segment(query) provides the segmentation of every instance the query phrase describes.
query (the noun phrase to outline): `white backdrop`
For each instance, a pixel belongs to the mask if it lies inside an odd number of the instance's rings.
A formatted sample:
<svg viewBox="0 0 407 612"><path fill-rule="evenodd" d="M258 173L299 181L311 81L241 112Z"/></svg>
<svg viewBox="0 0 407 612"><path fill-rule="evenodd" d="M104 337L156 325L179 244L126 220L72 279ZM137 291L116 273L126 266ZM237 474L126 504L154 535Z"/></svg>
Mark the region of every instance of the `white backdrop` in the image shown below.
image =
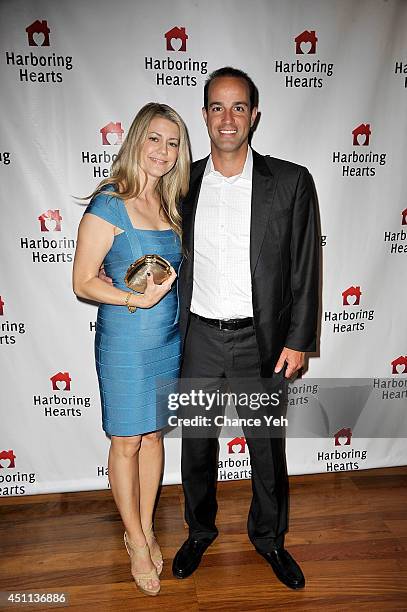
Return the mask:
<svg viewBox="0 0 407 612"><path fill-rule="evenodd" d="M46 0L2 0L1 7L0 71L4 104L0 119L0 186L2 197L2 232L0 268L1 435L0 440L0 495L106 488L108 440L101 429L99 398L93 359L95 307L78 301L71 291L71 270L77 227L84 209L71 197L87 195L109 170L111 160L138 109L149 100L168 103L180 112L189 128L195 160L208 153L208 140L201 114L203 82L211 70L229 64L247 71L259 87L261 119L252 144L256 150L308 166L316 184L320 204L323 274L320 353L311 360L306 378L367 378L386 411L373 418L365 413L370 429L359 427L346 402L339 403L333 427L327 427L325 437L288 439L288 460L290 474L406 464L405 440L394 436L405 427L407 384L406 284L407 220L406 177L407 143L407 3L402 0L309 0L196 1L72 0L67 4ZM222 438L219 471L221 480L250 476L247 449ZM165 483L179 482L179 439L167 439ZM301 419L301 405L293 403L293 419ZM392 393L380 388L394 380ZM353 402L353 409L360 414L365 407Z"/></svg>

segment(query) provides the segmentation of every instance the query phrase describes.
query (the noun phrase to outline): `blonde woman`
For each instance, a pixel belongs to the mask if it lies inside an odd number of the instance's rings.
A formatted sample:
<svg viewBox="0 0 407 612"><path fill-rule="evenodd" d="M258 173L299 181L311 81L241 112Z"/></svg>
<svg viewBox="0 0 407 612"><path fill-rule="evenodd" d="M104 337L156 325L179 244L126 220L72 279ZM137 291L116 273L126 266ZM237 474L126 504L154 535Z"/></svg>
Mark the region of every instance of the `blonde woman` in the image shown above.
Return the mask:
<svg viewBox="0 0 407 612"><path fill-rule="evenodd" d="M108 467L111 489L125 527L125 544L131 559L131 570L137 586L147 595L157 595L160 589L159 575L163 564L161 552L153 531L153 511L163 467L163 444L160 430L167 424L167 407L156 402L156 379L162 376L174 378L178 377L180 357L180 341L178 329L178 299L174 284L181 257L179 199L187 193L189 178L190 150L186 127L178 114L165 104L149 103L138 112L112 167L111 177L102 181L93 194L79 227L73 274L73 288L77 296L99 302L95 344L96 365L101 396L103 429L111 438ZM131 263L141 255L157 253L171 262L171 277L161 285L156 285L150 276L145 294L129 292L124 283L124 276ZM113 282L109 285L98 277L101 264Z"/></svg>

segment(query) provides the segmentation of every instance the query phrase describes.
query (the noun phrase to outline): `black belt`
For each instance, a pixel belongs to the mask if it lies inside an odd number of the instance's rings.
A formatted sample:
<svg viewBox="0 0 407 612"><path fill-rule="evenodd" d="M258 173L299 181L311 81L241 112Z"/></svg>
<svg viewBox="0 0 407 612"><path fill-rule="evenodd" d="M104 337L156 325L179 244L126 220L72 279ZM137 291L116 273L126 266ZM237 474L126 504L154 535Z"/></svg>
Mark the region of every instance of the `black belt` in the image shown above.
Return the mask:
<svg viewBox="0 0 407 612"><path fill-rule="evenodd" d="M200 320L209 325L217 328L221 330L229 330L231 331L245 328L253 325L253 318L250 317L238 319L227 319L229 320L215 319L207 318L194 313L191 313L192 316Z"/></svg>

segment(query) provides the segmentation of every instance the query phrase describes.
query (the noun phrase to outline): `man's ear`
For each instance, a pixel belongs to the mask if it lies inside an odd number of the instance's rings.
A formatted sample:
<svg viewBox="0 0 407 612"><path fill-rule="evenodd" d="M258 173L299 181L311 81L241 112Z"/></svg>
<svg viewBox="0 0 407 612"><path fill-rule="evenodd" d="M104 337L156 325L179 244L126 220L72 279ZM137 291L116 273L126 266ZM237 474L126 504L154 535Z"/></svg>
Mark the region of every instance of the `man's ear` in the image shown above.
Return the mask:
<svg viewBox="0 0 407 612"><path fill-rule="evenodd" d="M202 107L202 113L204 120L207 126L207 111L205 107Z"/></svg>
<svg viewBox="0 0 407 612"><path fill-rule="evenodd" d="M258 111L258 107L253 107L252 111L251 112L251 120L250 125L252 128L255 122Z"/></svg>

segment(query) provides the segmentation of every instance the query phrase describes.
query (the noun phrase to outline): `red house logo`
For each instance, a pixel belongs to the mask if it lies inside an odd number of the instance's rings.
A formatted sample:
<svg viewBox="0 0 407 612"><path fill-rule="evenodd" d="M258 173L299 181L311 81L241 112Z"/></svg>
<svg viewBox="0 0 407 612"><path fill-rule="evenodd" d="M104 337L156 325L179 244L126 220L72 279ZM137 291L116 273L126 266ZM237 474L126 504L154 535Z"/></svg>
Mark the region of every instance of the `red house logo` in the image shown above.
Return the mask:
<svg viewBox="0 0 407 612"><path fill-rule="evenodd" d="M62 218L59 209L54 210L48 210L38 217L38 219L40 222L40 226L41 232L48 232L49 230L46 223L50 221L56 222L54 228L53 226L53 231L61 231L61 224Z"/></svg>
<svg viewBox="0 0 407 612"><path fill-rule="evenodd" d="M406 374L407 372L407 356L399 356L399 357L391 362L392 368L392 374ZM397 368L399 365L405 368L398 372Z"/></svg>
<svg viewBox="0 0 407 612"><path fill-rule="evenodd" d="M1 295L0 298L0 315L4 315L4 308L5 302L3 301Z"/></svg>
<svg viewBox="0 0 407 612"><path fill-rule="evenodd" d="M188 38L185 27L174 27L167 32L164 36L166 40L166 51L186 51L186 42Z"/></svg>
<svg viewBox="0 0 407 612"><path fill-rule="evenodd" d="M123 136L124 131L121 125L121 122L111 122L99 130L102 136L102 145L109 145L113 144L115 145L122 144ZM110 142L107 137L110 134L115 134L117 138L115 142Z"/></svg>
<svg viewBox="0 0 407 612"><path fill-rule="evenodd" d="M15 461L14 461L16 457L12 449L7 451L4 450L0 452L0 469L7 468L14 468L15 466ZM3 466L1 462L2 461L9 461L9 463L7 466Z"/></svg>
<svg viewBox="0 0 407 612"><path fill-rule="evenodd" d="M369 145L370 137L371 133L370 124L360 124L359 126L355 128L352 132L353 136L353 146L361 146L359 145L365 146ZM364 142L360 143L359 140L359 136L364 136L365 138Z"/></svg>
<svg viewBox="0 0 407 612"><path fill-rule="evenodd" d="M234 450L234 446L239 446L240 448L238 451L239 455L240 454L245 452L246 445L246 441L244 437L236 437L228 442L227 444L228 448L228 454L233 454L237 451Z"/></svg>
<svg viewBox="0 0 407 612"><path fill-rule="evenodd" d="M52 384L52 389L55 390L59 390L70 391L70 384L72 379L70 377L68 372L59 372L51 377L50 380ZM60 388L57 383L63 382L66 385L62 388Z"/></svg>
<svg viewBox="0 0 407 612"><path fill-rule="evenodd" d="M305 51L306 54L316 54L316 44L318 40L317 36L315 31L308 31L306 30L300 34L294 39L296 44L296 54L304 54L303 45L308 45L308 50Z"/></svg>
<svg viewBox="0 0 407 612"><path fill-rule="evenodd" d="M27 33L28 41L29 46L50 46L49 37L50 30L48 27L46 20L41 21L37 20L34 22L25 29ZM38 44L37 40L39 41L41 38L41 34L43 38L41 44Z"/></svg>
<svg viewBox="0 0 407 612"><path fill-rule="evenodd" d="M403 210L401 214L402 216L401 226L402 225L407 225L407 208Z"/></svg>
<svg viewBox="0 0 407 612"><path fill-rule="evenodd" d="M360 289L360 286L350 286L349 288L342 292L343 304L344 306L355 305L359 305L360 303L360 297L362 293ZM350 297L355 297L354 301L350 303L349 300Z"/></svg>
<svg viewBox="0 0 407 612"><path fill-rule="evenodd" d="M349 445L351 444L352 432L351 428L343 428L337 432L334 436L335 444L335 446L341 446L342 444L341 439L345 439L344 445Z"/></svg>

